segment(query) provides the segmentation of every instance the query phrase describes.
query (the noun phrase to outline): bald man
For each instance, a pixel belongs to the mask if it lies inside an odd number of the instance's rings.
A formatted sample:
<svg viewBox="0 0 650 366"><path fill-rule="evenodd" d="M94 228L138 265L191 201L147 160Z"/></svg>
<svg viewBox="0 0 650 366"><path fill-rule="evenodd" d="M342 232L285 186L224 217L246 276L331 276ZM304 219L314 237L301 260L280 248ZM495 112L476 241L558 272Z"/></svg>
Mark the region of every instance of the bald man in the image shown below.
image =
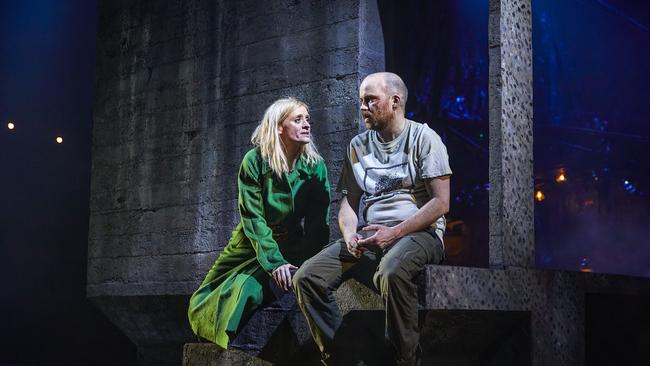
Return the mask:
<svg viewBox="0 0 650 366"><path fill-rule="evenodd" d="M344 238L334 242L303 264L293 278L294 289L301 309L306 317L312 334L321 352L323 364L334 364L345 358L334 350L334 338L342 323L342 318L332 293L352 272L362 276L369 271L374 285L381 294L384 301L386 314L386 337L394 352L396 365L416 365L420 361L417 298L417 287L412 281L427 263L439 263L444 257L442 238L445 228L444 215L449 209L449 178L451 174L446 149L439 136L425 124L418 123L405 118L405 107L408 91L402 79L396 74L383 72L369 75L362 82L359 89L361 113L368 130L354 137L347 148L343 170L337 188L343 195L337 219ZM362 270L349 272L354 266Z"/></svg>

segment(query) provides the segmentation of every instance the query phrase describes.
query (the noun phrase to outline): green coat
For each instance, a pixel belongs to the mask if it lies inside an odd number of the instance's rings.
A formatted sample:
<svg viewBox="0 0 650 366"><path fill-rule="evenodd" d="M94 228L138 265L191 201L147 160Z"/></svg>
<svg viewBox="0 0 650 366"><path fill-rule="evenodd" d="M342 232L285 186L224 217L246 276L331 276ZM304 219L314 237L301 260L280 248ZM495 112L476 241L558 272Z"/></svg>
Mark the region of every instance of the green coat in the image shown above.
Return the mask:
<svg viewBox="0 0 650 366"><path fill-rule="evenodd" d="M240 321L263 303L271 272L283 264L290 263L298 266L323 248L329 242L329 217L330 189L326 167L323 161L310 165L300 159L292 172L280 177L274 174L266 162L262 160L259 149L255 148L247 152L242 162L238 177L238 204L241 218L225 248L216 261L197 291L191 296L188 313L189 320L194 333L227 349L231 335L238 329Z"/></svg>

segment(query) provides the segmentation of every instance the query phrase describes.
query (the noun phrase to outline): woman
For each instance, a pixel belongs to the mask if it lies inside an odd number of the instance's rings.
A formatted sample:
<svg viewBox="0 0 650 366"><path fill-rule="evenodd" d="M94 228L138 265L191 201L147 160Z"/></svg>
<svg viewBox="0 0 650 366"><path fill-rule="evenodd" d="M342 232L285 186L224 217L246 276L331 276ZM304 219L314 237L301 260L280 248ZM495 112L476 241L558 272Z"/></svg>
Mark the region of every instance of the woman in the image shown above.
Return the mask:
<svg viewBox="0 0 650 366"><path fill-rule="evenodd" d="M226 348L241 321L268 298L268 286L270 276L280 288L286 291L290 289L292 273L302 262L315 254L326 245L329 239L329 214L330 192L326 166L311 140L311 134L308 110L304 103L293 98L284 98L276 101L268 107L259 126L254 131L251 140L255 147L244 155L238 177L238 204L241 218L225 248L198 289L191 297L188 314L192 329L199 336Z"/></svg>

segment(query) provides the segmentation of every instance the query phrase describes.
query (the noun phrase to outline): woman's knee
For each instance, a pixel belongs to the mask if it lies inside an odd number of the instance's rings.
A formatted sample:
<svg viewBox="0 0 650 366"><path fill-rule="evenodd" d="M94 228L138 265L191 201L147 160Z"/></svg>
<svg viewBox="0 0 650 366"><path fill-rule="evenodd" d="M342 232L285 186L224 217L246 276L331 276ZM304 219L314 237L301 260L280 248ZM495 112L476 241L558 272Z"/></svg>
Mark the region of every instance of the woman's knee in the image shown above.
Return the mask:
<svg viewBox="0 0 650 366"><path fill-rule="evenodd" d="M264 290L262 284L258 280L253 277L249 277L246 281L243 282L242 287L240 291L244 294L246 294L247 300L249 302L249 306L255 307L261 305L264 299Z"/></svg>

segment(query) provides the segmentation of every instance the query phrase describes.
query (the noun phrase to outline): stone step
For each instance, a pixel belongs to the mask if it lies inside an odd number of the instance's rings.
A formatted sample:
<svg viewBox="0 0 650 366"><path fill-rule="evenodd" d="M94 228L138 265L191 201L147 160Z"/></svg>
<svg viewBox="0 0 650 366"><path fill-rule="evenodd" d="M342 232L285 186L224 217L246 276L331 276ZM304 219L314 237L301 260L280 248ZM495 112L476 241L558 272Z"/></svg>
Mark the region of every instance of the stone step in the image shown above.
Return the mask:
<svg viewBox="0 0 650 366"><path fill-rule="evenodd" d="M530 315L524 312L476 311L421 311L421 343L423 351L422 365L441 364L452 366L491 365L530 365ZM283 331L275 334L262 351L256 355L232 348L225 350L211 343L185 344L183 362L183 366L227 366L264 365L319 365L319 354L311 338L300 347L292 340L285 337ZM383 340L383 311L352 311L345 317L348 328L343 334L340 343L344 353L350 355L357 361L356 365L384 365L391 355Z"/></svg>
<svg viewBox="0 0 650 366"><path fill-rule="evenodd" d="M429 265L417 279L420 311L421 343L424 352L422 364L469 365L567 365L582 364L584 355L584 293L609 291L633 294L650 294L650 281L644 278L636 279L618 276L512 267L494 269ZM239 349L224 351L213 345L185 345L184 366L243 365L273 364L282 365L318 365L318 352L312 340L303 316L295 307L295 299L292 294L286 294L280 302L259 311L253 316L233 342ZM368 279L347 280L336 292L336 300L345 318L345 328L341 333L339 342L344 350L362 360L366 365L381 364L391 356L384 344L384 316L382 300Z"/></svg>
<svg viewBox="0 0 650 366"><path fill-rule="evenodd" d="M514 304L501 304L501 297L511 295L509 280L522 274L508 276L486 269L443 266L428 266L416 280L419 290L419 303L421 311L422 345L425 350L425 359L450 365L469 365L471 357L492 358L503 360L506 364L527 359L530 351L526 343L530 334L530 319L527 313ZM295 364L319 364L319 354L309 332L305 319L297 308L293 294L284 294L270 305L254 314L231 343L231 348L226 351L213 344L186 344L184 351L184 366ZM380 364L391 355L384 345L384 316L382 299L368 279L359 278L345 281L336 292L335 297L347 325L347 330L341 332L340 343L368 364ZM473 305L484 304L483 309L500 311L471 311L467 300ZM510 344L515 344L518 351L513 354L506 351ZM491 350L488 345L501 342ZM449 309L464 309L461 311L449 311Z"/></svg>
<svg viewBox="0 0 650 366"><path fill-rule="evenodd" d="M188 366L192 365L213 366L230 365L237 366L241 365L254 366L269 366L274 365L270 362L266 361L242 351L234 349L230 349L226 350L212 343L189 343L184 345L183 354L183 365Z"/></svg>

